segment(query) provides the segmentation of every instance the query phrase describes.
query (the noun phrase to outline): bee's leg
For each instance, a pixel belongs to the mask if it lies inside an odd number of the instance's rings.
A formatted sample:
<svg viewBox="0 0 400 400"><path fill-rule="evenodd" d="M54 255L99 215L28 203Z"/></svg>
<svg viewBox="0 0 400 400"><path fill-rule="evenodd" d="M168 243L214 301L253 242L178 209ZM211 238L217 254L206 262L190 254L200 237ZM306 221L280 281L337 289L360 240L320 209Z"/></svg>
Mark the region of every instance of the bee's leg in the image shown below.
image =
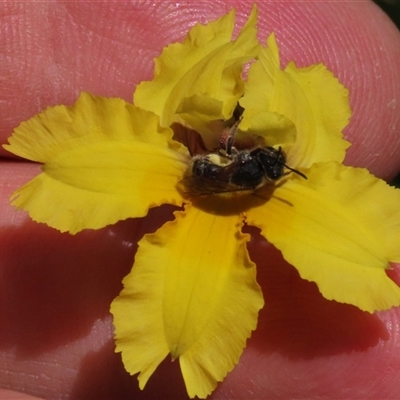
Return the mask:
<svg viewBox="0 0 400 400"><path fill-rule="evenodd" d="M235 136L238 130L238 127L242 119L241 113L244 111L241 111L238 115L233 117L235 121L233 125L226 127L222 132L219 142L220 146L219 153L224 156L230 158L233 153L236 154L237 152L233 146L235 140ZM225 122L230 123L231 120Z"/></svg>
<svg viewBox="0 0 400 400"><path fill-rule="evenodd" d="M233 117L236 121L241 119L242 117L242 115L245 109L238 103L237 103L236 107L233 113Z"/></svg>
<svg viewBox="0 0 400 400"><path fill-rule="evenodd" d="M242 119L241 116L235 123L232 127L229 128L229 135L227 140L226 141L226 145L225 149L228 156L232 154L232 152L237 152L235 148L233 146L235 138L235 136L238 130L238 127Z"/></svg>
<svg viewBox="0 0 400 400"><path fill-rule="evenodd" d="M237 147L232 146L230 150L231 150L230 155L231 157L229 158L233 158L233 156L235 156L240 152L235 148Z"/></svg>

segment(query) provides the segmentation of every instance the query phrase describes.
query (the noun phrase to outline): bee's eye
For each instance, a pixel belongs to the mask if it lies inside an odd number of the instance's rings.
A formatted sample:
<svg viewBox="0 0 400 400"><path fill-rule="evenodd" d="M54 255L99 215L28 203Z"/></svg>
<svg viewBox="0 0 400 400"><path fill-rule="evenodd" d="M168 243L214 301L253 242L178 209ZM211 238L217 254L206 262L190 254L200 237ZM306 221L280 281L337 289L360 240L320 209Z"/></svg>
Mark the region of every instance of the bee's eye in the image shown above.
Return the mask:
<svg viewBox="0 0 400 400"><path fill-rule="evenodd" d="M284 169L283 165L279 164L275 164L275 165L266 170L266 172L269 178L273 180L276 180L280 178L284 175Z"/></svg>

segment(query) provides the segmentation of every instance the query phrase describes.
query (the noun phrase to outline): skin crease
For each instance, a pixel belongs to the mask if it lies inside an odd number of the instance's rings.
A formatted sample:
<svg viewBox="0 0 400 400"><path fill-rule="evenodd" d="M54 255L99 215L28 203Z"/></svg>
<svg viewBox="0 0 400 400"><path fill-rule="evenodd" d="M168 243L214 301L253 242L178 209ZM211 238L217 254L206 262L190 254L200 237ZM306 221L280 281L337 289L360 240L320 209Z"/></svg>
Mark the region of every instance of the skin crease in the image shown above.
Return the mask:
<svg viewBox="0 0 400 400"><path fill-rule="evenodd" d="M167 206L152 210L147 218L124 221L98 231L85 231L72 237L31 221L24 212L14 210L8 203L10 193L38 172L38 165L3 158L0 171L0 286L0 388L24 392L21 396L0 391L0 399L28 399L32 396L65 399L146 399L187 399L177 363L166 360L151 378L144 392L138 389L136 377L130 377L123 369L119 355L114 352L109 304L122 288L121 280L130 270L137 242L144 233L153 231L171 217L172 208ZM140 2L63 3L55 1L41 3L5 2L0 6L1 98L0 138L3 144L18 124L50 105L72 104L82 90L105 96L118 96L130 101L136 84L152 77L153 60L165 45L182 39L188 29L197 22L205 23L236 7L240 27L252 9L249 2ZM237 366L218 387L210 399L286 399L290 398L329 399L348 398L357 399L398 398L400 394L399 308L370 315L350 306L328 301L321 297L315 285L300 279L295 269L283 261L279 253L262 240L255 229L245 228L254 235L248 246L251 256L258 266L258 280L263 289L266 305L260 314L258 326ZM349 90L354 115L344 134L353 143L345 164L366 167L379 177L390 179L400 171L400 140L398 134L400 127L400 34L385 15L371 2L264 2L260 2L260 39L272 31L276 32L283 64L293 59L299 67L323 61ZM395 268L390 274L398 282L398 276Z"/></svg>

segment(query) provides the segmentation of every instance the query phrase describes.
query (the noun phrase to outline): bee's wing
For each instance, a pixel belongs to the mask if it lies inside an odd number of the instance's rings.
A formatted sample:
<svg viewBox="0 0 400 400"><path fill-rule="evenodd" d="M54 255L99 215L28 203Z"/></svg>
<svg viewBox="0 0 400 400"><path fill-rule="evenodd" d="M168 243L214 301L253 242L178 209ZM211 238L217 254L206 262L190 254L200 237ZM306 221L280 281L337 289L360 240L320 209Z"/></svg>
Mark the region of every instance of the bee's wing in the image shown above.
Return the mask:
<svg viewBox="0 0 400 400"><path fill-rule="evenodd" d="M252 190L250 189L235 185L231 183L219 180L213 179L209 179L201 177L195 175L191 175L184 178L178 183L178 186L182 192L190 197L193 197L209 195L221 193L235 192L239 191Z"/></svg>

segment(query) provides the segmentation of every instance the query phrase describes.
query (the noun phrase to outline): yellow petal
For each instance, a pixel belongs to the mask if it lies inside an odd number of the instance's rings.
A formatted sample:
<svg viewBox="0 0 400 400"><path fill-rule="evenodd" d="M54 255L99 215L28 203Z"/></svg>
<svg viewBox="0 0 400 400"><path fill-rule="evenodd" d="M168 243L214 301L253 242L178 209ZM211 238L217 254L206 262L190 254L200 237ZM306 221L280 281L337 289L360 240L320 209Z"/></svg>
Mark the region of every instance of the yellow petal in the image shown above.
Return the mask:
<svg viewBox="0 0 400 400"><path fill-rule="evenodd" d="M284 71L280 69L278 48L273 33L267 41L269 47L261 51L257 62L253 63L249 71L248 81L245 87L245 93L240 102L245 109L242 126L251 127L252 121L260 113L272 112L280 114L291 121L297 129L296 142L287 152L288 164L296 168L303 167L309 167L314 163L332 161L343 161L346 149L350 144L342 139L342 130L347 124L351 113L348 100L348 92L324 65L320 64L305 68L297 68L293 62L289 63Z"/></svg>
<svg viewBox="0 0 400 400"><path fill-rule="evenodd" d="M235 139L238 143L251 135L263 138L265 146L280 146L286 151L292 146L296 138L296 128L292 122L289 119L282 115L274 112L261 111L249 118L244 118L239 127L240 131L235 135Z"/></svg>
<svg viewBox="0 0 400 400"><path fill-rule="evenodd" d="M222 217L206 213L189 205L187 211L176 213L176 220L166 224L154 234L146 236L140 243L133 270L124 280L124 289L112 305L111 310L114 316L117 350L122 353L125 368L132 374L141 372L138 378L142 389L151 374L167 353L171 353L173 359L179 358L182 372L189 396L206 397L236 364L250 334L256 326L258 312L263 304L261 291L255 280L255 269L247 254L246 245L249 237L240 232L242 224L241 218L237 216Z"/></svg>
<svg viewBox="0 0 400 400"><path fill-rule="evenodd" d="M355 305L361 309L369 312L386 309L400 304L400 288L385 274L390 262L400 262L400 191L389 186L384 182L369 174L367 170L341 166L333 163L317 164L307 172L308 181L298 177L294 177L275 189L272 196L267 202L248 211L248 223L260 227L264 236L282 252L286 260L297 268L302 278L316 282L323 296L328 299Z"/></svg>
<svg viewBox="0 0 400 400"><path fill-rule="evenodd" d="M243 82L241 77L243 65L257 54L260 47L256 37L257 31L256 27L257 11L255 6L247 23L234 41L231 40L234 27L234 10L223 17L204 26L199 24L190 30L187 37L182 44L178 43L172 44L165 48L161 56L155 60L155 76L153 80L148 82L142 82L137 88L134 95L134 103L141 108L152 111L161 117L162 126L169 126L174 122L183 122L182 118L187 118L189 123L197 123L191 127L201 133L207 146L215 146L211 131L207 128L207 124L213 119L229 119L243 91ZM190 114L194 108L201 114L201 118L190 118Z"/></svg>
<svg viewBox="0 0 400 400"><path fill-rule="evenodd" d="M145 215L149 208L165 203L182 204L181 196L175 187L187 168L188 156L184 147L171 140L172 133L170 129L159 127L157 115L141 110L119 99L108 99L82 94L73 107L57 106L49 109L19 126L9 140L10 145L5 146L9 151L32 160L44 162L43 173L12 194L12 204L27 211L35 221L43 222L59 230L74 233L86 228L97 229L130 217L139 217Z"/></svg>

